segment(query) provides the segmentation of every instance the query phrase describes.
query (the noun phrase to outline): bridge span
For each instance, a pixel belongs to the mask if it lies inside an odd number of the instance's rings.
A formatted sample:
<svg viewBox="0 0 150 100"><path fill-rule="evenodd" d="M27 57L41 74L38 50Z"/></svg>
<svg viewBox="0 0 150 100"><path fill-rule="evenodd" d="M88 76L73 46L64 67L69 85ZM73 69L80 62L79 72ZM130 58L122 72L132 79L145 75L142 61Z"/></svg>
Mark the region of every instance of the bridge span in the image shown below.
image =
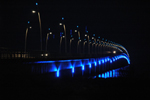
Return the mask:
<svg viewBox="0 0 150 100"><path fill-rule="evenodd" d="M95 76L104 78L113 77L115 76L115 69L126 66L130 64L130 58L127 50L122 46L118 44L101 43L103 44L98 48L97 52L90 54L63 54L51 54L50 53L48 57L43 55L48 54L47 52L39 53L32 53L28 53L18 52L14 54L10 52L2 52L1 55L1 60L2 70L3 68L2 74L5 75L9 74L12 75L16 74L21 75L21 74L28 75L47 75L52 78L71 77L79 77L84 76L88 77L91 76Z"/></svg>

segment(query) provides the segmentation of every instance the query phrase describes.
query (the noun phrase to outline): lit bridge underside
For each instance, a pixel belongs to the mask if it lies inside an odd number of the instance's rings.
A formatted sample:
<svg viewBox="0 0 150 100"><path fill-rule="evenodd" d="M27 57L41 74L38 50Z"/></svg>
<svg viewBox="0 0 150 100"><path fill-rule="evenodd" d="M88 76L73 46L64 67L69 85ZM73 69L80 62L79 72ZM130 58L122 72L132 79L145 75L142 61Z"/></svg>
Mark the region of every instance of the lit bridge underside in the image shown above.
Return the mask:
<svg viewBox="0 0 150 100"><path fill-rule="evenodd" d="M60 60L42 61L30 62L26 64L31 66L31 73L36 74L49 74L50 77L66 77L89 76L101 77L102 78L116 77L118 68L121 67L126 66L130 64L130 60L127 54L123 53L122 54L114 56L110 56L98 58L94 58L78 59Z"/></svg>

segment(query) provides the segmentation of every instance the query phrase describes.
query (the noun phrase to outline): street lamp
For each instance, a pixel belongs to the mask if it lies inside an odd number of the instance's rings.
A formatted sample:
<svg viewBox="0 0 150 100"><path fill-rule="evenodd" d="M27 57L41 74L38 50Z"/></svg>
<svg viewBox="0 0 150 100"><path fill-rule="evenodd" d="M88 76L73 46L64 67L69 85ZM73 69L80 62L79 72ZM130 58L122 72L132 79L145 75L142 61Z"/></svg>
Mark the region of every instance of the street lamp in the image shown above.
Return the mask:
<svg viewBox="0 0 150 100"><path fill-rule="evenodd" d="M62 25L62 23L59 23L59 25Z"/></svg>
<svg viewBox="0 0 150 100"><path fill-rule="evenodd" d="M40 36L41 48L41 52L42 50L42 30L41 23L40 12L38 10L37 14L38 13L39 24L40 30ZM32 10L32 13L36 13L36 11L34 10ZM36 3L36 6L38 6L38 3Z"/></svg>
<svg viewBox="0 0 150 100"><path fill-rule="evenodd" d="M77 32L77 30L74 31Z"/></svg>
<svg viewBox="0 0 150 100"><path fill-rule="evenodd" d="M87 43L87 41L84 41L83 44L83 55L84 53L85 43Z"/></svg>
<svg viewBox="0 0 150 100"><path fill-rule="evenodd" d="M92 43L92 54L94 50L93 49L93 45L96 43Z"/></svg>
<svg viewBox="0 0 150 100"><path fill-rule="evenodd" d="M25 54L26 52L26 46L27 38L28 30L32 28L31 25L28 29L28 27L26 28L25 39ZM28 20L28 25L30 23Z"/></svg>
<svg viewBox="0 0 150 100"><path fill-rule="evenodd" d="M67 39L66 32L66 28L65 24L59 23L59 25L63 25L65 35L66 36L62 38L65 38L65 53L67 53ZM63 16L62 19L63 20L64 20Z"/></svg>
<svg viewBox="0 0 150 100"><path fill-rule="evenodd" d="M48 34L47 32L46 43L46 52L47 50L47 46L48 38L49 34L51 35L53 33L51 32L49 33Z"/></svg>
<svg viewBox="0 0 150 100"><path fill-rule="evenodd" d="M34 10L32 10L32 13L36 13L36 11Z"/></svg>
<svg viewBox="0 0 150 100"><path fill-rule="evenodd" d="M61 54L61 49L62 37L62 32L60 32L60 52Z"/></svg>
<svg viewBox="0 0 150 100"><path fill-rule="evenodd" d="M74 41L74 38L70 39L70 55L71 53L71 44L73 39Z"/></svg>
<svg viewBox="0 0 150 100"><path fill-rule="evenodd" d="M61 49L62 39L66 37L62 35L63 33L64 32L60 32L60 51L59 51L61 55Z"/></svg>
<svg viewBox="0 0 150 100"><path fill-rule="evenodd" d="M77 54L79 51L79 43L81 42L80 37L80 31L75 30L75 32L78 32L78 39L79 39L77 43Z"/></svg>
<svg viewBox="0 0 150 100"><path fill-rule="evenodd" d="M93 49L93 43L95 46L95 52L96 54L96 40L93 36L92 39L93 40L92 49ZM92 35L95 36L95 34ZM94 50L91 50L93 51L94 51Z"/></svg>
<svg viewBox="0 0 150 100"><path fill-rule="evenodd" d="M97 43L96 39L94 39L95 43L95 55L96 53L96 49L97 45L96 41Z"/></svg>
<svg viewBox="0 0 150 100"><path fill-rule="evenodd" d="M41 23L40 12L38 12L39 25L40 29L40 36L41 48L41 52L42 50L42 32ZM32 10L32 13L36 13L36 11L34 10ZM38 5L37 2L36 5Z"/></svg>

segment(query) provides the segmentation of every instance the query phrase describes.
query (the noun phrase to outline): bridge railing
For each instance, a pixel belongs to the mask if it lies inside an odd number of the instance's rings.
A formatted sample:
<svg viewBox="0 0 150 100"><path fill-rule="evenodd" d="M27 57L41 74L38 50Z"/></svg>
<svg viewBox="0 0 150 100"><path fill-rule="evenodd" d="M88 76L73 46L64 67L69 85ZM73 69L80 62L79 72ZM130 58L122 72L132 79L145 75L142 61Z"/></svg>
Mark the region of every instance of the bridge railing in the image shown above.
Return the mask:
<svg viewBox="0 0 150 100"><path fill-rule="evenodd" d="M85 57L83 58L90 57L95 57L100 56L98 57L102 56L101 57L109 55L113 55L118 53L122 53L123 52L120 48L115 45L113 46L100 46L102 47L97 50L95 51L97 52L85 53L62 53L52 52L40 51L36 51L24 52L24 50L14 50L4 49L0 49L0 59L27 59L32 58L30 59L39 58L80 58Z"/></svg>

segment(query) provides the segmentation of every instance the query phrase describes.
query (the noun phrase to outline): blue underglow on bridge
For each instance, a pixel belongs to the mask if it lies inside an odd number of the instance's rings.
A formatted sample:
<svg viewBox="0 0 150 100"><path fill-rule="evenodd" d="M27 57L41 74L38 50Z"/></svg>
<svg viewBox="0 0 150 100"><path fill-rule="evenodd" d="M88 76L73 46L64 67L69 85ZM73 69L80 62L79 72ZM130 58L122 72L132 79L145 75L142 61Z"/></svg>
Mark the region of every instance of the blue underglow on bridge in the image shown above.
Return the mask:
<svg viewBox="0 0 150 100"><path fill-rule="evenodd" d="M122 54L117 56L111 57L96 58L76 59L63 60L49 61L41 61L33 62L33 64L47 64L42 66L45 66L40 68L41 72L39 73L47 73L52 72L56 73L56 77L60 77L61 75L60 71L63 70L70 70L70 74L71 72L73 77L73 74L77 73L76 68L81 68L82 72L82 75L85 73L83 72L87 70L87 66L86 68L87 65L89 69L89 73L91 71L93 66L95 66L95 73L96 71L96 67L99 66L103 65L103 66L107 64L107 65L110 64L109 66L115 62L120 59L126 59L127 63L130 64L130 60L126 54ZM103 73L99 75L98 76L98 77L105 78L112 77L116 77L114 76L116 72L115 70L111 70L108 72ZM35 69L33 65L32 71L36 70L36 67Z"/></svg>

